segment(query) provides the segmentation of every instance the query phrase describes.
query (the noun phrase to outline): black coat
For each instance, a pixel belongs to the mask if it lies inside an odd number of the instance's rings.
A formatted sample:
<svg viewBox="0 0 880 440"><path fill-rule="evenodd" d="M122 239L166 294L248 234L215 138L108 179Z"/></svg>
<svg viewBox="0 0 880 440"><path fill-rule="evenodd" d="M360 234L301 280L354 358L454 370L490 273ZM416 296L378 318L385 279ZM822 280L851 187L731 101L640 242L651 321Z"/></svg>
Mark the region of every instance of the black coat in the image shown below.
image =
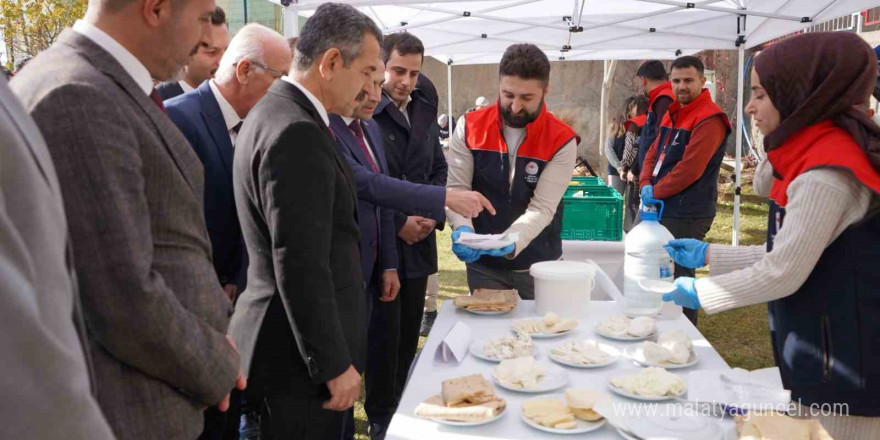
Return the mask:
<svg viewBox="0 0 880 440"><path fill-rule="evenodd" d="M433 86L426 77L420 76L417 86L411 94L412 100L408 107L410 125L391 99L385 94L374 112L374 119L379 125L383 134L385 151L390 176L414 183L437 185L445 187L447 178L447 165L439 139L439 126L437 122L437 95ZM438 271L435 233L433 232L420 242L410 246L398 238L397 243L400 262L398 272L401 279L411 279L425 277ZM406 221L407 215L398 211L395 215L395 226L399 232ZM436 228L442 229L445 219L441 219Z"/></svg>
<svg viewBox="0 0 880 440"><path fill-rule="evenodd" d="M333 136L308 98L293 84L278 79L250 113L237 138L233 166L233 183L238 214L250 259L248 286L237 302L229 331L237 343L249 381L248 387L266 395L289 394L327 398L325 382L340 375L352 364L361 372L365 353L363 280L361 272L359 227L356 216L357 196L351 169L338 150Z"/></svg>

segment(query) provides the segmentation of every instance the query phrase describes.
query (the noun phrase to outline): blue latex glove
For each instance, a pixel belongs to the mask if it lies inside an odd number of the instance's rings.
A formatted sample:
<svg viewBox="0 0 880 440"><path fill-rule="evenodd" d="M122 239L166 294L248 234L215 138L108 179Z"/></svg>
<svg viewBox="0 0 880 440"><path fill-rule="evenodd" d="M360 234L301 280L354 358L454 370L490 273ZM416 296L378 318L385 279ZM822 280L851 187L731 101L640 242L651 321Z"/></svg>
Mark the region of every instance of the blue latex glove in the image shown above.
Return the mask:
<svg viewBox="0 0 880 440"><path fill-rule="evenodd" d="M702 267L707 264L706 259L708 245L709 244L695 239L675 239L667 242L663 247L674 260L676 264L689 268L694 269Z"/></svg>
<svg viewBox="0 0 880 440"><path fill-rule="evenodd" d="M467 226L460 226L459 228L455 229L451 235L453 253L462 261L466 263L472 263L478 260L481 256L480 251L471 248L463 244L457 243L458 238L462 232L467 232L474 233L473 229Z"/></svg>
<svg viewBox="0 0 880 440"><path fill-rule="evenodd" d="M701 306L695 287L695 278L685 277L676 278L674 283L676 290L675 290L662 296L663 301L672 301L677 305L691 309L699 309Z"/></svg>
<svg viewBox="0 0 880 440"><path fill-rule="evenodd" d="M641 189L640 193L641 203L644 205L658 205L659 201L654 198L653 185L646 185Z"/></svg>

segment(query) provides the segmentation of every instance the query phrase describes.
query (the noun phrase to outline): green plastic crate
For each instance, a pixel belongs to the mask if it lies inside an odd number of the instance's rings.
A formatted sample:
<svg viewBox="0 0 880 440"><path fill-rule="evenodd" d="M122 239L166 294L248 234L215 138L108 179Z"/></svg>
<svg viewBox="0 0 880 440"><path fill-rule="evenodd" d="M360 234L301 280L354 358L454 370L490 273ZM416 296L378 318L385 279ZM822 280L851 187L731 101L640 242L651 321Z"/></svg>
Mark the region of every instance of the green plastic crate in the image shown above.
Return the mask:
<svg viewBox="0 0 880 440"><path fill-rule="evenodd" d="M606 187L593 186L595 187L569 187L563 198L563 221L561 239L568 240L621 241L623 237L623 198L614 188ZM586 197L573 197L579 191L586 191Z"/></svg>
<svg viewBox="0 0 880 440"><path fill-rule="evenodd" d="M576 176L578 177L572 177L569 186L607 186L603 180L599 177L588 176L584 177Z"/></svg>

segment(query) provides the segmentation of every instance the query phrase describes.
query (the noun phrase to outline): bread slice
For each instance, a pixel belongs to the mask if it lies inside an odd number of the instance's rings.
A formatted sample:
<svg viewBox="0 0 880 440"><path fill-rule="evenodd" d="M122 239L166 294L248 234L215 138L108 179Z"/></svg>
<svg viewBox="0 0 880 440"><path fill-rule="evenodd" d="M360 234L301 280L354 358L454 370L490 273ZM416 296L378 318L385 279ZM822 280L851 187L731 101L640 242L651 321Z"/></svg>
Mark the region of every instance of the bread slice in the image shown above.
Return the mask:
<svg viewBox="0 0 880 440"><path fill-rule="evenodd" d="M471 406L451 408L445 406L441 396L436 395L430 397L416 407L415 413L417 417L424 418L449 420L449 421L472 422L486 420L494 417L504 411L506 404L503 399L497 398L483 404Z"/></svg>
<svg viewBox="0 0 880 440"><path fill-rule="evenodd" d="M442 397L446 407L465 406L461 404L469 404L486 402L488 397L495 397L493 386L480 374L473 375L447 380L442 382Z"/></svg>

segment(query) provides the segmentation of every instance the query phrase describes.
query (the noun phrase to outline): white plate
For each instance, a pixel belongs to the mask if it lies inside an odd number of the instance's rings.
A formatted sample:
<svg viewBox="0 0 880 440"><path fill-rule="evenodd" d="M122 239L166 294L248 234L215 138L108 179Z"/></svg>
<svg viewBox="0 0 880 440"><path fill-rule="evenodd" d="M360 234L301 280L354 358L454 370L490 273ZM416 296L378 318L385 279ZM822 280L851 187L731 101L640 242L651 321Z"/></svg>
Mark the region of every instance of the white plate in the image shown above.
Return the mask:
<svg viewBox="0 0 880 440"><path fill-rule="evenodd" d="M692 350L691 355L687 363L683 364L667 363L656 363L650 362L645 359L641 344L630 346L623 350L626 356L640 365L650 367L658 367L668 369L681 369L690 367L696 365L699 361L695 351Z"/></svg>
<svg viewBox="0 0 880 440"><path fill-rule="evenodd" d="M706 417L678 414L676 410L674 414L657 415L627 419L627 428L636 435L647 437L669 438L693 440L723 440L725 436L723 431L716 420Z"/></svg>
<svg viewBox="0 0 880 440"><path fill-rule="evenodd" d="M505 359L499 359L487 356L484 352L484 345L490 341L484 340L479 340L472 343L469 348L470 353L477 358L491 362L498 363ZM539 350L537 346L533 342L532 356L537 359L539 354Z"/></svg>
<svg viewBox="0 0 880 440"><path fill-rule="evenodd" d="M562 358L553 353L552 348L548 351L548 356L554 361L563 365L578 368L601 368L616 363L620 357L621 353L619 350L611 346L603 344L598 344L599 348L610 356L609 360L603 363L591 364L584 364L572 362Z"/></svg>
<svg viewBox="0 0 880 440"><path fill-rule="evenodd" d="M560 429L552 428L538 424L525 416L521 407L520 412L520 417L525 423L534 428L543 431L556 434L580 434L590 432L598 429L605 425L607 420L603 418L599 421L593 422L586 421L575 418L575 420L577 427L573 429ZM564 395L546 395L526 400L544 399L551 398L559 400L564 403L566 401Z"/></svg>
<svg viewBox="0 0 880 440"><path fill-rule="evenodd" d="M489 311L475 310L471 310L467 308L461 308L463 309L470 313L478 315L484 315L491 316L507 314L515 310L516 308L506 311Z"/></svg>
<svg viewBox="0 0 880 440"><path fill-rule="evenodd" d="M492 250L506 247L517 242L519 238L519 232L504 234L478 234L465 232L460 235L456 243L464 245L472 249L483 250Z"/></svg>
<svg viewBox="0 0 880 440"><path fill-rule="evenodd" d="M621 396L637 400L655 402L670 400L674 399L676 397L681 397L685 395L687 391L687 387L685 384L685 387L680 394L673 396L645 396L627 393L627 392L612 385L609 378L607 383L607 387L613 392Z"/></svg>
<svg viewBox="0 0 880 440"><path fill-rule="evenodd" d="M504 416L507 411L509 404L509 402L502 411L502 412L492 418L484 420L479 421L467 422L453 421L441 419L428 419L444 425L460 427L468 427L479 426L491 423L499 419Z"/></svg>
<svg viewBox="0 0 880 440"><path fill-rule="evenodd" d="M493 375L493 381L499 386L508 390L513 391L527 393L542 393L555 390L563 387L568 384L569 379L567 371L559 367L552 365L542 365L546 374L539 380L536 388L520 388L506 385L502 383Z"/></svg>
<svg viewBox="0 0 880 440"><path fill-rule="evenodd" d="M577 326L573 329L557 333L530 333L530 336L534 339L548 339L555 338L567 335L571 333L578 328ZM515 333L517 332L516 328L514 327L514 323L524 321L535 320L539 320L542 318L535 318L533 319L518 320L511 324L511 331Z"/></svg>
<svg viewBox="0 0 880 440"><path fill-rule="evenodd" d="M594 328L595 333L606 338L619 341L625 341L629 342L646 340L651 338L657 334L656 330L650 334L642 337L638 337L629 335L620 336L607 333L600 331L597 323L597 325Z"/></svg>
<svg viewBox="0 0 880 440"><path fill-rule="evenodd" d="M669 281L652 279L644 279L638 281L638 285L643 289L650 292L660 294L664 294L672 292L676 289L674 283Z"/></svg>

